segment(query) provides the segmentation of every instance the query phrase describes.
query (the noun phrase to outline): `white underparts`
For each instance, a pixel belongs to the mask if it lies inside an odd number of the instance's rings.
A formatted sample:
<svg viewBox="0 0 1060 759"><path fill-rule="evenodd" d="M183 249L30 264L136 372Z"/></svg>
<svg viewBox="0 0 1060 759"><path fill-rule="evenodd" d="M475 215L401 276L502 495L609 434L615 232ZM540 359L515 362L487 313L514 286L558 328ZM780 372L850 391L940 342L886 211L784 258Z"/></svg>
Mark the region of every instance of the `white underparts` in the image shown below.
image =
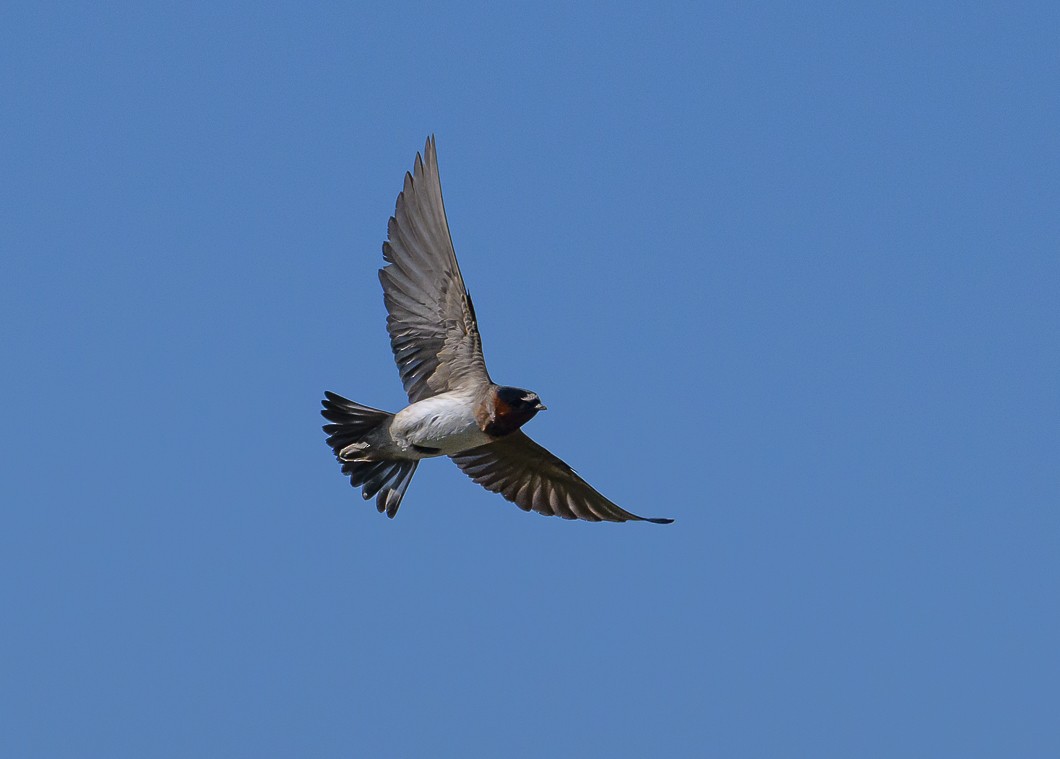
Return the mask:
<svg viewBox="0 0 1060 759"><path fill-rule="evenodd" d="M475 398L462 391L451 391L410 405L394 416L389 430L394 441L403 451L414 450L413 446L428 449L436 449L439 453L431 455L445 455L457 453L489 442L490 438L480 430L475 415Z"/></svg>

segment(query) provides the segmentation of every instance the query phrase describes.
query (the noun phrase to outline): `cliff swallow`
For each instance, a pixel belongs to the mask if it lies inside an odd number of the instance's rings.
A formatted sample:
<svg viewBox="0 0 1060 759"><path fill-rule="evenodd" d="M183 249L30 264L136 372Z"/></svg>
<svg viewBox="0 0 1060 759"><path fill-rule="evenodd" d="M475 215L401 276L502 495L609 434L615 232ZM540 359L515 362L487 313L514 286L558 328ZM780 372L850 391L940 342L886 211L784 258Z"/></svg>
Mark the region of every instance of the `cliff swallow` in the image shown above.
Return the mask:
<svg viewBox="0 0 1060 759"><path fill-rule="evenodd" d="M383 247L384 267L378 271L384 295L391 346L411 405L394 414L361 405L331 392L325 392L322 414L330 423L322 427L342 469L366 500L375 498L378 511L394 517L420 460L447 455L474 481L528 511L570 519L618 522L630 520L669 523L671 519L638 517L598 493L562 461L530 438L519 429L545 407L535 392L495 384L487 373L474 308L456 259L443 205L434 137L428 139L422 157L417 154L413 173L407 173Z"/></svg>

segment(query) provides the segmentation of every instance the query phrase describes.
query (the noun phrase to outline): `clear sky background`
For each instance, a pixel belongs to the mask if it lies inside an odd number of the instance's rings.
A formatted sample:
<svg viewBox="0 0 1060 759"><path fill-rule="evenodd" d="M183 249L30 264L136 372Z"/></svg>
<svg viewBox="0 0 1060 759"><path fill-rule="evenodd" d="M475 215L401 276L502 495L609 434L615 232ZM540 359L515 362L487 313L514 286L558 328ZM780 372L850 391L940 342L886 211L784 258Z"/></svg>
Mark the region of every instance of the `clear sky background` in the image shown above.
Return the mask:
<svg viewBox="0 0 1060 759"><path fill-rule="evenodd" d="M1060 12L1056 3L533 5L92 4L5 3L0 15L0 461L0 754L6 757L697 756L743 757L1060 756ZM527 430L630 511L677 518L674 526L578 524L524 513L439 459L422 464L395 521L379 516L342 478L320 431L319 401L324 388L394 411L405 403L384 328L379 251L403 176L429 133L436 133L449 220L495 379L537 390L549 407Z"/></svg>

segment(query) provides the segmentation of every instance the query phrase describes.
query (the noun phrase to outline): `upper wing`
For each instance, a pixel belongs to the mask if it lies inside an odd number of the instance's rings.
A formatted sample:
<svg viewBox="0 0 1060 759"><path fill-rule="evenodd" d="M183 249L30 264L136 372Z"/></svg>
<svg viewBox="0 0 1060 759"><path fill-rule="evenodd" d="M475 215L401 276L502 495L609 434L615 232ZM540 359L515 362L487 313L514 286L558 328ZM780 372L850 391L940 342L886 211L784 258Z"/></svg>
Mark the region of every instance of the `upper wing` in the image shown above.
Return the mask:
<svg viewBox="0 0 1060 759"><path fill-rule="evenodd" d="M498 440L451 457L458 466L476 482L491 491L501 494L524 510L571 519L619 522L631 520L670 523L673 519L640 517L624 510L593 489L566 464L519 430Z"/></svg>
<svg viewBox="0 0 1060 759"><path fill-rule="evenodd" d="M427 139L423 157L417 154L413 174L406 173L403 191L398 195L395 214L388 224L388 241L383 244L384 259L388 262L379 272L388 313L387 328L404 387L412 402L467 385L489 382L473 307L458 266L444 211L434 138Z"/></svg>

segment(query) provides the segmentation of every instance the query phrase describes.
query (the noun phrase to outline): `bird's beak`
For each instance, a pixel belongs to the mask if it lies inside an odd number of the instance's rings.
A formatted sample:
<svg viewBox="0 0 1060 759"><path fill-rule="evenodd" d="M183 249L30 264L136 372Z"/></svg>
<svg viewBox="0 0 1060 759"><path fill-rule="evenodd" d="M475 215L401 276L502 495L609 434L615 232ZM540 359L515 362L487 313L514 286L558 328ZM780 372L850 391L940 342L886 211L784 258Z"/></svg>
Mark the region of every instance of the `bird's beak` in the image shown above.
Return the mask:
<svg viewBox="0 0 1060 759"><path fill-rule="evenodd" d="M548 407L543 404L539 403L536 409L538 411L542 411L547 410Z"/></svg>

